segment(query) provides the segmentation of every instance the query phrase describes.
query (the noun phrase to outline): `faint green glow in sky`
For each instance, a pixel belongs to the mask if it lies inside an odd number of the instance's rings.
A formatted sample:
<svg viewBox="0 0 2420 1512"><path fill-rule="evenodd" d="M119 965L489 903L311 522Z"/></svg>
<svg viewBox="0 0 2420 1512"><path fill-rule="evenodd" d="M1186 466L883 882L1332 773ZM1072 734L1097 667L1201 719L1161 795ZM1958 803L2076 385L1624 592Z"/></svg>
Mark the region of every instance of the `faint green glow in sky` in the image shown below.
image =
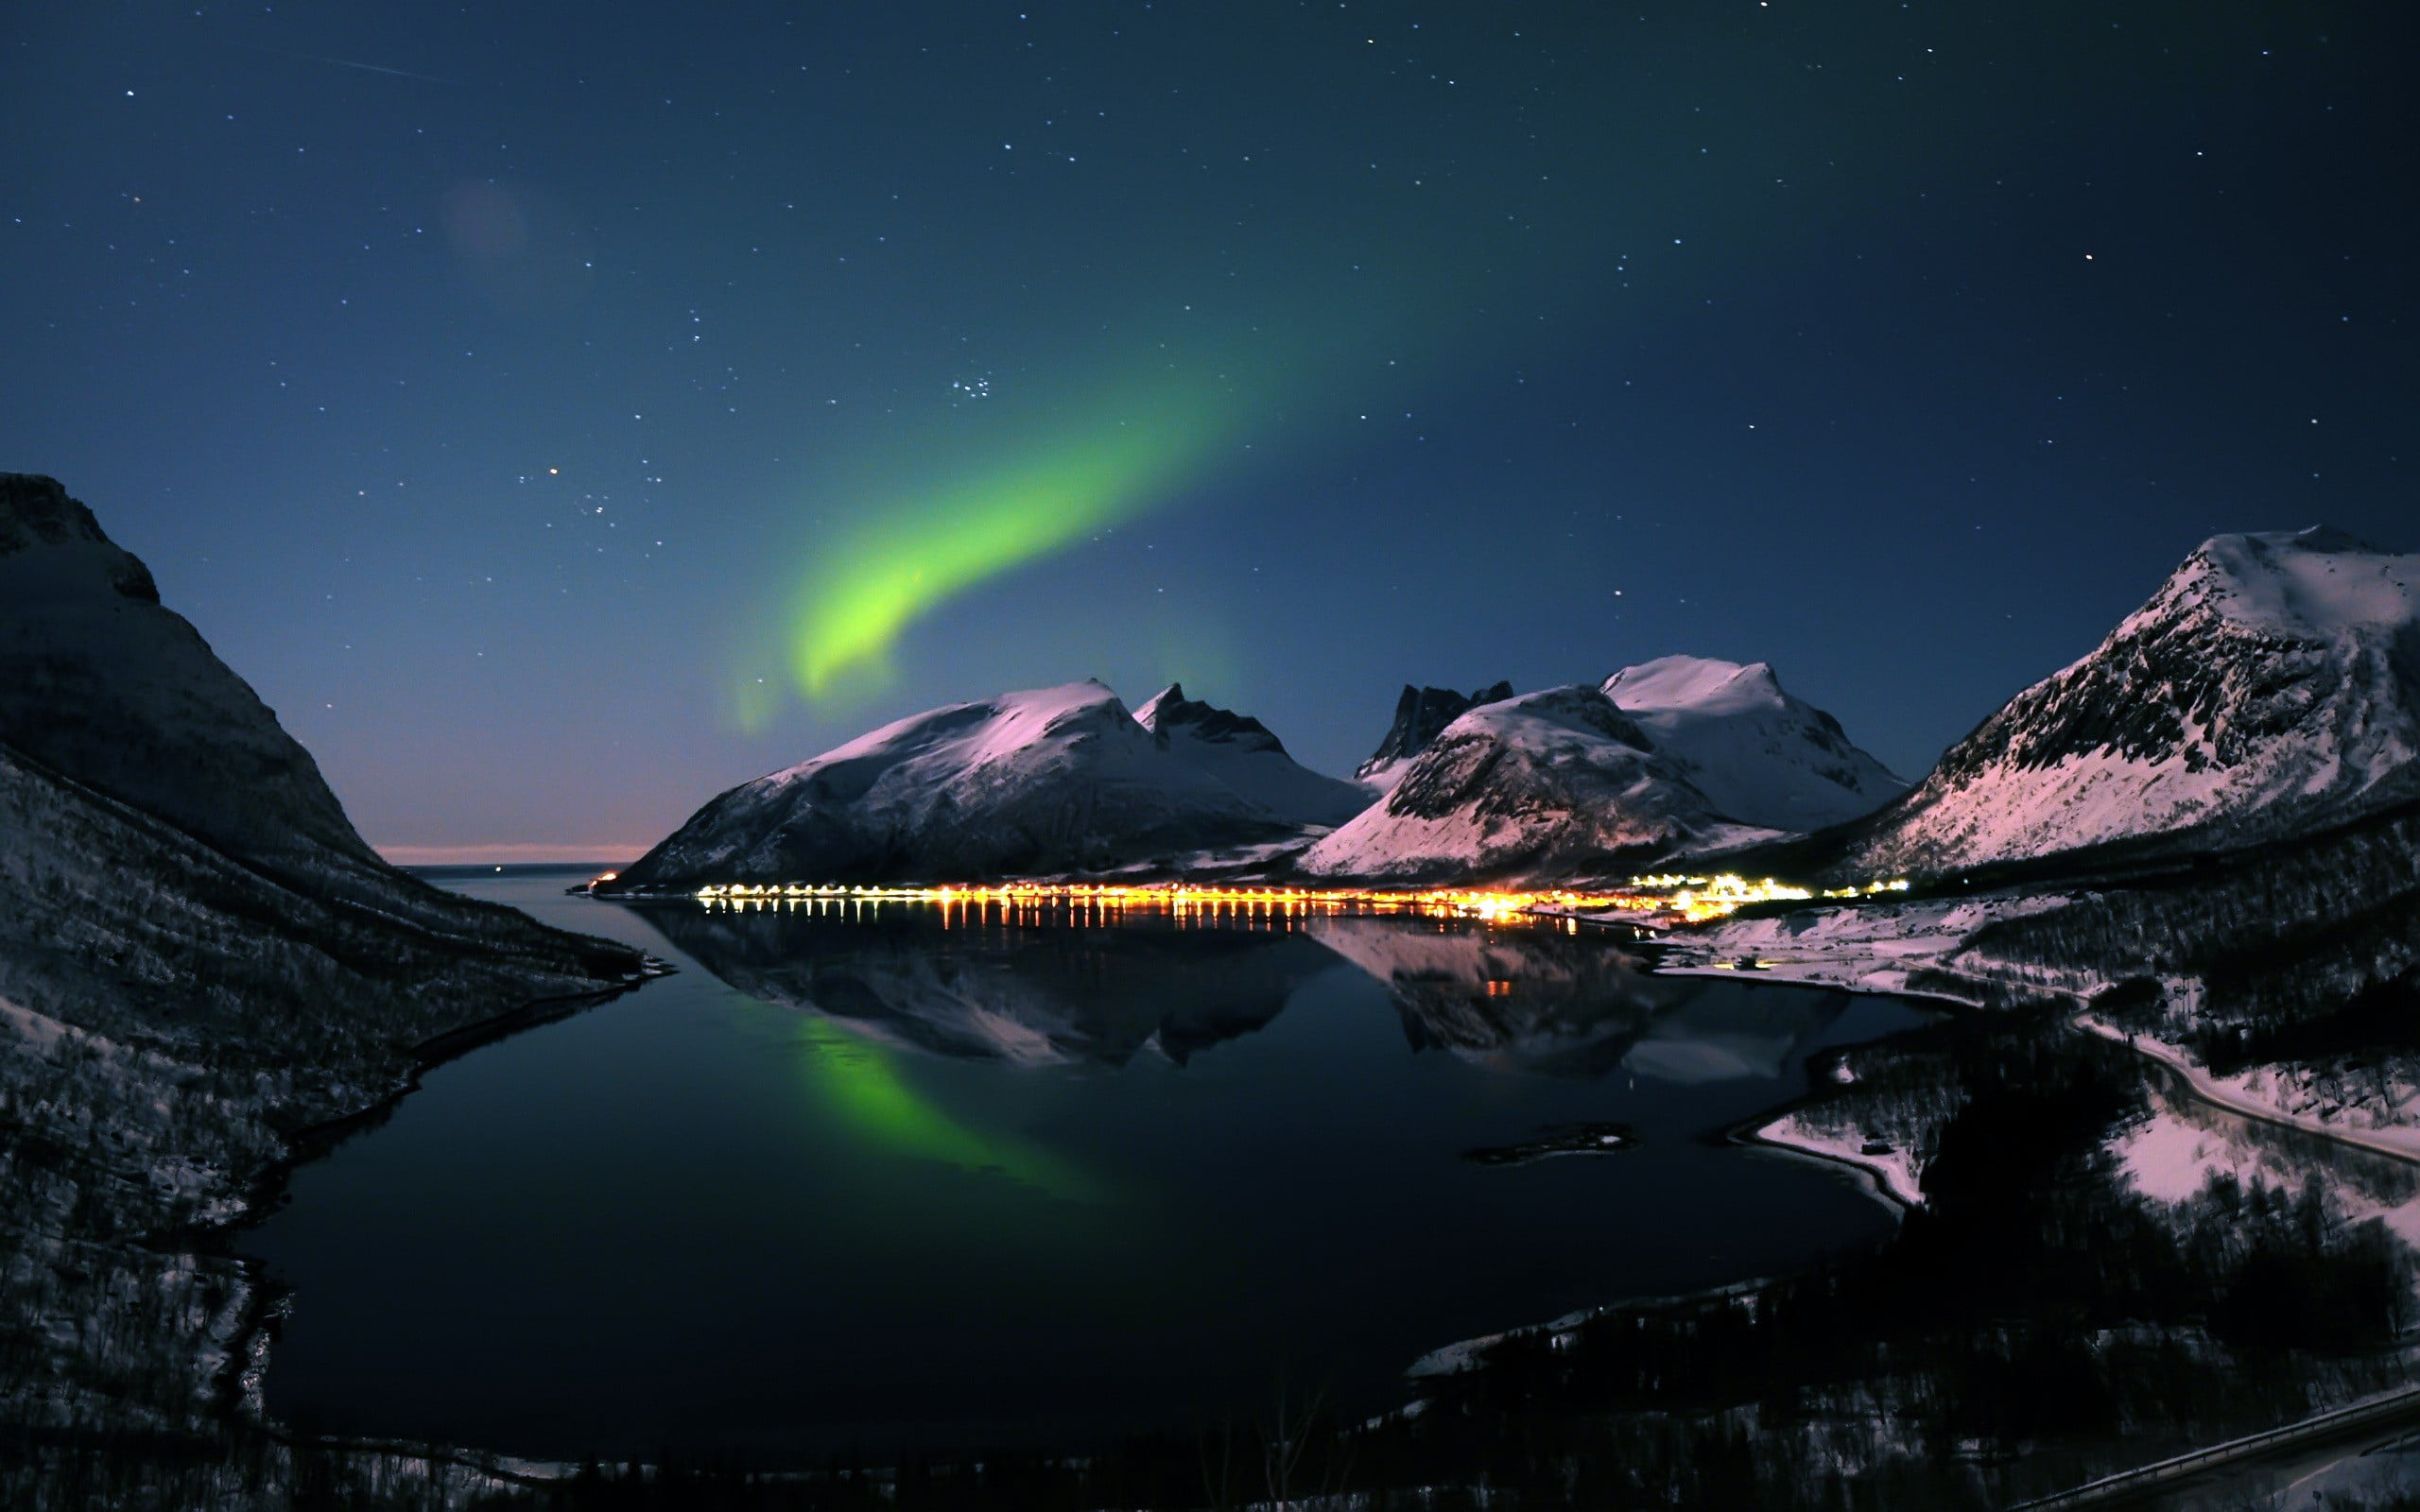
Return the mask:
<svg viewBox="0 0 2420 1512"><path fill-rule="evenodd" d="M848 502L852 521L811 547L813 558L798 590L789 630L789 672L798 693L814 702L883 680L899 637L933 610L979 582L1074 544L1093 533L1159 504L1199 471L1216 443L1232 433L1236 418L1226 395L1174 387L1157 393L1123 394L1042 441L1026 441L930 486L908 485L890 494Z"/></svg>
<svg viewBox="0 0 2420 1512"><path fill-rule="evenodd" d="M1100 1201L1104 1194L1096 1181L1063 1160L1013 1137L983 1135L961 1125L913 1089L891 1063L891 1051L851 1034L831 1021L809 1016L801 1021L802 1062L820 1102L872 1143L898 1155L937 1161L973 1171L993 1170L1052 1196L1074 1201Z"/></svg>

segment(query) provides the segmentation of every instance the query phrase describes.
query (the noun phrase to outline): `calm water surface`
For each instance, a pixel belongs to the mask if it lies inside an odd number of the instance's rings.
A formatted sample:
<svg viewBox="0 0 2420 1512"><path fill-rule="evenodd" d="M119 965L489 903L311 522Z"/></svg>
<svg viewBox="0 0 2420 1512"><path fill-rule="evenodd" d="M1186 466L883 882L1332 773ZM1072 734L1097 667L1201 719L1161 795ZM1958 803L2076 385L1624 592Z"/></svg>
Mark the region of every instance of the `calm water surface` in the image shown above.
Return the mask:
<svg viewBox="0 0 2420 1512"><path fill-rule="evenodd" d="M1429 1348L1623 1297L1690 1289L1797 1267L1886 1234L1892 1217L1838 1174L1706 1138L1804 1091L1809 1055L1921 1022L1901 1002L1744 981L1652 978L1602 938L1374 917L1092 923L910 905L732 914L687 903L637 909L562 896L562 874L510 872L445 884L665 955L680 974L433 1071L390 1120L294 1175L291 1201L246 1242L296 1294L267 1383L272 1412L322 1431L432 1437L536 1456L651 1456L666 1449L805 1462L846 1449L1080 1442L1263 1405L1279 1379L1326 1383L1355 1412L1399 1401L1401 1369ZM1630 1125L1639 1143L1616 1154L1485 1167L1461 1157L1573 1122Z"/></svg>

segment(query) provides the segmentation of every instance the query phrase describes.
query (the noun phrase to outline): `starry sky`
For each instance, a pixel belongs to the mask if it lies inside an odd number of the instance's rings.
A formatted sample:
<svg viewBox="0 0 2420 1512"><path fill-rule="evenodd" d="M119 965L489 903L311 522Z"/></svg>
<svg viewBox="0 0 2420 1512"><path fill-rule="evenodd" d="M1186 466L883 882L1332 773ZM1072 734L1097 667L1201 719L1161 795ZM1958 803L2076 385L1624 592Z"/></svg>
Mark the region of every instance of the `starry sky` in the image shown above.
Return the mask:
<svg viewBox="0 0 2420 1512"><path fill-rule="evenodd" d="M1613 4L888 0L883 4L21 4L2 10L8 102L0 143L0 467L59 475L311 749L370 839L407 856L625 858L717 791L932 704L1098 675L1137 703L1166 681L1265 719L1308 765L1340 774L1378 740L1401 683L1549 685L1674 651L1762 661L1910 777L2016 689L2082 654L2207 534L2327 522L2411 550L2420 201L2411 189L2413 21L2402 4L1739 0Z"/></svg>

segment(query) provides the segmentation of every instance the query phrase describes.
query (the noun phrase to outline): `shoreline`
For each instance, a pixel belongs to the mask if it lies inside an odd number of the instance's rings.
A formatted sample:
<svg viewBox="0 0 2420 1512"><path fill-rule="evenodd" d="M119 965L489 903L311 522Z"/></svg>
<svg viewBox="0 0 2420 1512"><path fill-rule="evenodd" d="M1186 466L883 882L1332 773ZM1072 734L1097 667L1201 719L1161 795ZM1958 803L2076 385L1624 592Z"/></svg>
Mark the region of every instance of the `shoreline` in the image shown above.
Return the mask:
<svg viewBox="0 0 2420 1512"><path fill-rule="evenodd" d="M1739 1125L1724 1133L1724 1143L1745 1149L1769 1151L1786 1157L1853 1174L1859 1179L1855 1183L1900 1219L1925 1207L1921 1192L1901 1190L1897 1172L1873 1161L1772 1133L1775 1126L1795 1117L1795 1108L1816 1105L1804 1100L1764 1123Z"/></svg>
<svg viewBox="0 0 2420 1512"><path fill-rule="evenodd" d="M408 1067L379 1097L352 1111L302 1126L283 1137L286 1152L237 1189L244 1207L222 1222L142 1234L134 1242L147 1248L209 1255L232 1263L250 1290L240 1327L229 1345L229 1358L213 1393L215 1413L232 1435L259 1434L283 1447L393 1456L458 1467L517 1485L541 1486L572 1472L577 1467L470 1448L393 1439L305 1434L270 1418L259 1394L292 1290L265 1274L265 1262L240 1248L241 1237L284 1209L294 1172L389 1120L428 1073L495 1042L570 1019L623 997L677 969L646 954L641 971L628 981L591 992L544 995L524 1000L510 1009L431 1037L410 1047Z"/></svg>

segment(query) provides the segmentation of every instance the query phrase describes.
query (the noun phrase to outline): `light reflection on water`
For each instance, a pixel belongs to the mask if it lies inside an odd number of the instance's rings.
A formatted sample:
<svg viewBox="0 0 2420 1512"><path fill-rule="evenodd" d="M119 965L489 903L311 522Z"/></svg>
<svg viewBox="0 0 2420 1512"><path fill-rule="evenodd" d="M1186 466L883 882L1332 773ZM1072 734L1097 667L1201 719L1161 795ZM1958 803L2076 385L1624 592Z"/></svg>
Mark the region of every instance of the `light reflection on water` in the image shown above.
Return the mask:
<svg viewBox="0 0 2420 1512"><path fill-rule="evenodd" d="M296 1174L292 1202L249 1243L298 1294L268 1381L271 1410L309 1427L439 1437L537 1455L652 1455L667 1446L799 1461L845 1448L1057 1441L1193 1422L1257 1401L1279 1373L1330 1383L1354 1410L1391 1403L1399 1369L1433 1346L1629 1295L1670 1292L1791 1268L1888 1233L1891 1216L1829 1172L1716 1144L1704 1137L1802 1093L1810 1054L1921 1022L1904 1004L1782 986L1653 977L1604 938L1428 919L1342 916L1209 921L1131 916L1113 927L957 918L901 904L860 913L628 908L561 896L562 877L506 874L458 885L565 925L641 942L683 968L632 995L437 1069L389 1123ZM1628 1125L1638 1146L1603 1158L1480 1169L1459 1154L1593 1121Z"/></svg>

